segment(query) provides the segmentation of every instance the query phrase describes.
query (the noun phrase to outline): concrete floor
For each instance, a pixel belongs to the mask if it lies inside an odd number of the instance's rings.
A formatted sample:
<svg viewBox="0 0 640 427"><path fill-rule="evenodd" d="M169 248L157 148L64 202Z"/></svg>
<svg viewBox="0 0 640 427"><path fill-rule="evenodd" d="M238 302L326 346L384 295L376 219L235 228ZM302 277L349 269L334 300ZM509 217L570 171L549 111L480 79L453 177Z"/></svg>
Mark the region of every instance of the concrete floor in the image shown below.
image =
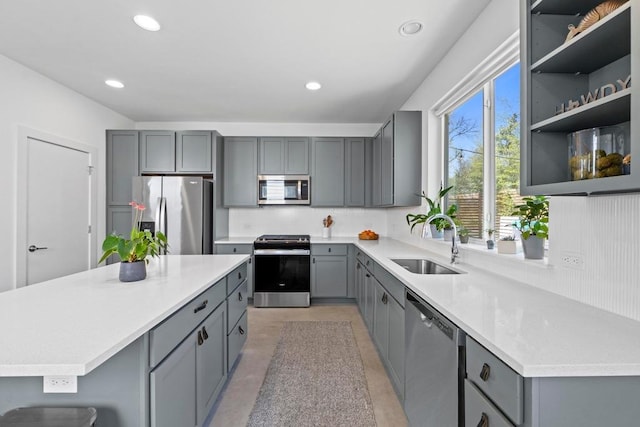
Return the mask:
<svg viewBox="0 0 640 427"><path fill-rule="evenodd" d="M240 427L246 425L275 349L283 322L301 320L329 320L334 321L347 320L352 322L352 326L362 359L378 427L402 427L408 424L402 408L356 306L350 305L320 306L306 308L248 308L248 321L249 333L238 364L220 398L213 418L208 427Z"/></svg>

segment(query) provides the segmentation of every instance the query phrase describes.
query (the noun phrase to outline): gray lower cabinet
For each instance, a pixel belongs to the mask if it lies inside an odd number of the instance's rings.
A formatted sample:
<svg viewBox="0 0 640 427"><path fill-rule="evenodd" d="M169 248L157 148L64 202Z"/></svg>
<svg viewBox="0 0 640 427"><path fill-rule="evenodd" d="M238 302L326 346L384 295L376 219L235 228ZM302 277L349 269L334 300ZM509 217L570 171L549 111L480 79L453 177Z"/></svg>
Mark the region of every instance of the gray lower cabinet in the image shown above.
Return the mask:
<svg viewBox="0 0 640 427"><path fill-rule="evenodd" d="M247 297L251 298L253 296L254 282L254 278L253 263L254 259L253 254L253 244L216 244L215 246L217 254L243 254L252 255L248 262L247 271L246 275L248 287L247 288Z"/></svg>
<svg viewBox="0 0 640 427"><path fill-rule="evenodd" d="M313 138L312 143L311 197L311 206L345 206L345 190L344 186L345 180L345 161L344 138L324 138Z"/></svg>
<svg viewBox="0 0 640 427"><path fill-rule="evenodd" d="M224 303L212 313L167 358L150 373L150 406L152 427L187 425L202 425L226 379L226 309Z"/></svg>
<svg viewBox="0 0 640 427"><path fill-rule="evenodd" d="M336 245L314 244L311 250L312 259L311 270L311 298L323 298L330 297L343 298L348 296L348 266L347 245Z"/></svg>
<svg viewBox="0 0 640 427"><path fill-rule="evenodd" d="M272 174L275 175L309 175L309 138L305 137L260 137L258 146L259 152L259 164L258 171L260 175Z"/></svg>
<svg viewBox="0 0 640 427"><path fill-rule="evenodd" d="M224 137L224 194L223 194L224 206L229 207L257 207L258 203L258 187L257 178L258 162L257 158L258 148L258 138L254 137Z"/></svg>

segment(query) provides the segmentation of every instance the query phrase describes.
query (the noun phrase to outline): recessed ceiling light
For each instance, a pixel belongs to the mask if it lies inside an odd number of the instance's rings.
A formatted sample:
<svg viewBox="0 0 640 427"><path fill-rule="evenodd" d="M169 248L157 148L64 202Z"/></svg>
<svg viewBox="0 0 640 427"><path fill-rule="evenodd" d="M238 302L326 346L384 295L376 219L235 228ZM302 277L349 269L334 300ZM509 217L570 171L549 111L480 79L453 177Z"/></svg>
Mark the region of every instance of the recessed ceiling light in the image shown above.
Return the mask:
<svg viewBox="0 0 640 427"><path fill-rule="evenodd" d="M319 90L322 86L319 82L311 81L307 83L306 83L305 87L309 90L314 91Z"/></svg>
<svg viewBox="0 0 640 427"><path fill-rule="evenodd" d="M401 35L406 36L414 35L418 33L423 29L423 25L421 22L417 21L408 21L406 22L400 26L399 31Z"/></svg>
<svg viewBox="0 0 640 427"><path fill-rule="evenodd" d="M124 84L121 82L117 80L110 79L105 81L105 84L111 87L120 89L123 88L124 88Z"/></svg>
<svg viewBox="0 0 640 427"><path fill-rule="evenodd" d="M133 19L136 24L142 28L149 31L156 31L160 30L160 24L153 18L149 16L143 15L136 15Z"/></svg>

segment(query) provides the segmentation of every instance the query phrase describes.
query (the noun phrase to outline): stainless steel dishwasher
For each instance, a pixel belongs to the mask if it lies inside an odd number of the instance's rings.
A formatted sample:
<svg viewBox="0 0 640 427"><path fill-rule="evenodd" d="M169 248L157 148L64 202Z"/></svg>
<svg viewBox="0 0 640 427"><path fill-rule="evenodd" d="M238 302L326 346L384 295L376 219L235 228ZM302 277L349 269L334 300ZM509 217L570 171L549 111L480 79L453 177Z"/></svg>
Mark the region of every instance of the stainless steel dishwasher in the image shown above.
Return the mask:
<svg viewBox="0 0 640 427"><path fill-rule="evenodd" d="M462 383L464 376L464 351L465 335L461 330L428 304L411 292L407 291L405 313L405 341L407 346L405 356L405 397L404 406L410 425L414 427L458 427L464 425L464 408Z"/></svg>

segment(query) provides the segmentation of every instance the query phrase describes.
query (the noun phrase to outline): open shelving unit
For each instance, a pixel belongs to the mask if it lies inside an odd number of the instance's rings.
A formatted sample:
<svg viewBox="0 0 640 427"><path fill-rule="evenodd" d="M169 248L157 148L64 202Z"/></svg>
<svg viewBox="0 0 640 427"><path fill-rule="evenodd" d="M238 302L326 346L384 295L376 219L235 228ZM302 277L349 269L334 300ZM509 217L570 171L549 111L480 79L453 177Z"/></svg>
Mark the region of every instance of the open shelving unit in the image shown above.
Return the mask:
<svg viewBox="0 0 640 427"><path fill-rule="evenodd" d="M631 154L631 158L640 158L640 101L632 85L634 81L639 81L640 59L640 0L630 0L583 32L565 42L569 24L578 25L582 18L603 0L521 0L521 64L523 87L521 154L521 194L589 194L640 191L640 170L617 176L572 181L569 167L569 134L581 130L615 125L621 127L622 133L618 146L623 155Z"/></svg>

